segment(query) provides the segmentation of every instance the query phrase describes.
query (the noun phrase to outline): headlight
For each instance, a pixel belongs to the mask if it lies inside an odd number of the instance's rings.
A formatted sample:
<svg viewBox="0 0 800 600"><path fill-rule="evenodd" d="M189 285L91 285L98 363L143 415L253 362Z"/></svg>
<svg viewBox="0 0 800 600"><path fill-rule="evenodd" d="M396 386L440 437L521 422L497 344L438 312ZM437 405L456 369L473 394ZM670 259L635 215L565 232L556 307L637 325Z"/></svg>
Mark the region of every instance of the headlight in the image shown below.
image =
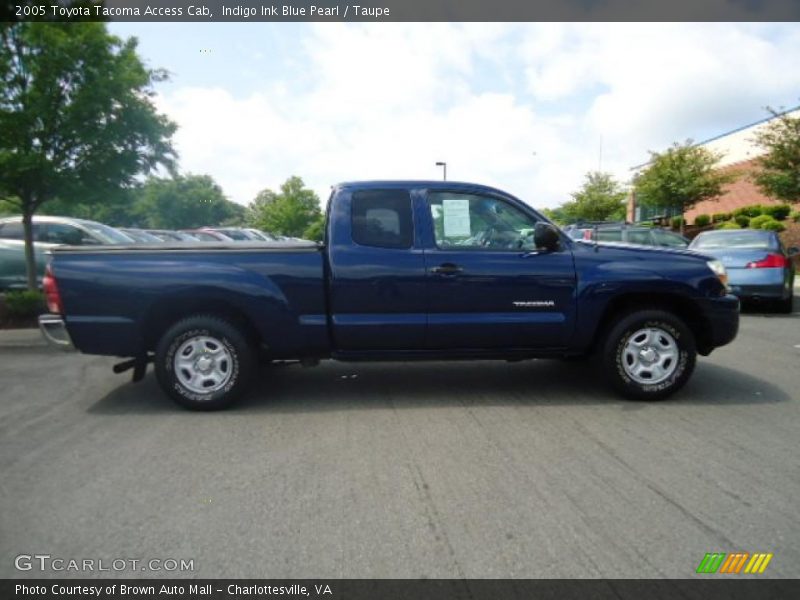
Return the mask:
<svg viewBox="0 0 800 600"><path fill-rule="evenodd" d="M727 272L724 265L718 260L713 260L711 261L707 261L707 264L711 271L715 274L726 289L728 289L728 277Z"/></svg>

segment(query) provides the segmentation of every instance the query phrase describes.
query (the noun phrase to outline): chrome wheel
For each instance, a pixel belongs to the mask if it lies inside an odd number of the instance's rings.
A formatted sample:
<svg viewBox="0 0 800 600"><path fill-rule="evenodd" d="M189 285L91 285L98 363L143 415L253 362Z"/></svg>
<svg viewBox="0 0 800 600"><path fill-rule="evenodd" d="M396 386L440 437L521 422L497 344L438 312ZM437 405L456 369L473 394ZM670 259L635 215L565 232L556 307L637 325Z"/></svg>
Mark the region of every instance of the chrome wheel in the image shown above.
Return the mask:
<svg viewBox="0 0 800 600"><path fill-rule="evenodd" d="M174 372L182 386L195 393L202 394L210 394L224 387L231 378L233 370L233 360L230 350L219 340L210 336L195 336L183 342L175 353L173 361Z"/></svg>
<svg viewBox="0 0 800 600"><path fill-rule="evenodd" d="M676 370L679 360L679 350L677 342L672 335L663 329L656 327L646 327L638 330L628 337L622 352L622 365L625 372L631 379L640 384L657 384L669 378Z"/></svg>

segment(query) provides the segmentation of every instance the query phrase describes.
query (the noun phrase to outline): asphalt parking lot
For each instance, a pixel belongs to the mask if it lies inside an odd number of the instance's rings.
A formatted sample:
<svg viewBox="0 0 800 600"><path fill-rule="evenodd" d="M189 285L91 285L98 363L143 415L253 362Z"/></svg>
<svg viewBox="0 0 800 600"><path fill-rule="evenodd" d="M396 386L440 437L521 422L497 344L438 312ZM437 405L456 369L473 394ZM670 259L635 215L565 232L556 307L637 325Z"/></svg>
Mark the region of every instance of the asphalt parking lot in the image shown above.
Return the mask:
<svg viewBox="0 0 800 600"><path fill-rule="evenodd" d="M743 314L739 339L700 361L693 379L675 399L659 403L637 403L618 399L581 365L546 361L413 364L324 364L318 368L280 367L263 371L257 390L231 411L200 415L179 409L158 390L151 372L140 385L110 371L114 359L58 353L37 345L0 343L0 577L42 576L42 572L14 570L14 556L40 553L67 559L163 558L194 559L194 571L170 575L201 577L469 577L473 578L566 577L691 577L706 551L775 553L764 577L800 578L800 314L788 315ZM103 576L164 576L164 572L122 572ZM88 573L44 572L45 576L83 576Z"/></svg>

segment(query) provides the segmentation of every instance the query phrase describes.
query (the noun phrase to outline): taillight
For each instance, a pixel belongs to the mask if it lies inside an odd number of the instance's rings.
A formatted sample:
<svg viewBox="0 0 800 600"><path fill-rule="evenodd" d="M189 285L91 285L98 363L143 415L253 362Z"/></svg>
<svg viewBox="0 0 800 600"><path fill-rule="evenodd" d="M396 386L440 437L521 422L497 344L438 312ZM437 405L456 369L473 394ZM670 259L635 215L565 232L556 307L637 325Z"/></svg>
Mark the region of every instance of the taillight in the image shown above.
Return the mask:
<svg viewBox="0 0 800 600"><path fill-rule="evenodd" d="M46 268L43 280L43 288L49 312L55 314L63 314L63 309L61 299L56 280L54 276L50 264Z"/></svg>
<svg viewBox="0 0 800 600"><path fill-rule="evenodd" d="M788 267L788 259L781 254L770 254L760 261L754 261L747 263L746 268L784 268Z"/></svg>

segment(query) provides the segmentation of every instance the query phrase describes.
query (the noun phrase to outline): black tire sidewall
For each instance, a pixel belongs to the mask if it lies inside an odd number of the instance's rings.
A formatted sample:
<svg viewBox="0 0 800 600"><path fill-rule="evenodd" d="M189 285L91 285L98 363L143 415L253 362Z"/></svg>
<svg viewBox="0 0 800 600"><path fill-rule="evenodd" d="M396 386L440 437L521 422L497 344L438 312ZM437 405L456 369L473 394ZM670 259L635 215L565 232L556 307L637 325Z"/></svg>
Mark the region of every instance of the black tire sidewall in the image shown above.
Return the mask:
<svg viewBox="0 0 800 600"><path fill-rule="evenodd" d="M658 400L666 398L681 389L693 372L696 360L696 350L694 337L690 329L679 319L670 313L662 311L639 311L622 318L612 329L606 341L603 359L605 375L613 387L629 398L640 400ZM667 379L656 384L642 384L632 379L625 371L623 364L623 352L627 340L638 330L647 327L659 328L670 334L677 342L679 354L677 368Z"/></svg>
<svg viewBox="0 0 800 600"><path fill-rule="evenodd" d="M217 410L227 407L246 390L252 368L252 351L246 339L238 329L226 321L215 317L198 316L185 319L177 323L165 333L158 345L155 358L155 368L158 381L164 391L181 406L194 410ZM201 394L185 388L174 373L174 356L178 349L186 340L198 336L210 336L222 343L231 355L232 369L231 377L224 387L209 394Z"/></svg>

